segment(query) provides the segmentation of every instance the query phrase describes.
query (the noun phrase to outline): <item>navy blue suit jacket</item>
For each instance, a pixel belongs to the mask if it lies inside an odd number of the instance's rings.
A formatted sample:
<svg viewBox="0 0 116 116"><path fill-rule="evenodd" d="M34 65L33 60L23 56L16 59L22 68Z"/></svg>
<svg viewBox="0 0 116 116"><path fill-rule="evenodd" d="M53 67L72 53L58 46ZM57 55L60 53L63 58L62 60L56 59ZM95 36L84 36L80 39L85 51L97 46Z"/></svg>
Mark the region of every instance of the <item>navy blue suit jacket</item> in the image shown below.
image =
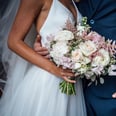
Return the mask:
<svg viewBox="0 0 116 116"><path fill-rule="evenodd" d="M91 29L99 33L107 38L111 39L116 40L116 0L81 0L77 5L79 10L83 16L87 16L88 18L88 24L93 28ZM103 85L99 84L98 86L94 86L94 83L93 85L89 87L89 91L91 91L97 96L107 98L112 97L112 93L115 92L116 92L116 76L111 77L107 76L105 78L105 83Z"/></svg>

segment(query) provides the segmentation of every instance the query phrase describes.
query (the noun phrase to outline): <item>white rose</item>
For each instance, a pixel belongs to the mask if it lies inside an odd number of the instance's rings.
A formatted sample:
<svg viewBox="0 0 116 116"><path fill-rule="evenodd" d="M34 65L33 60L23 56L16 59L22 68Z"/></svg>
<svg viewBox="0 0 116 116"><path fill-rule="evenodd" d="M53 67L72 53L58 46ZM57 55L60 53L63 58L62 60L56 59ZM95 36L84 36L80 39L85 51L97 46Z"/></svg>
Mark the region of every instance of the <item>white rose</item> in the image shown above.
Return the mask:
<svg viewBox="0 0 116 116"><path fill-rule="evenodd" d="M81 32L85 31L85 26L79 25L76 26L76 27L78 31L82 31Z"/></svg>
<svg viewBox="0 0 116 116"><path fill-rule="evenodd" d="M61 57L68 52L68 47L66 42L60 42L62 41L58 42L52 46L52 51L50 51L50 56L52 56L54 58L58 57L59 59Z"/></svg>
<svg viewBox="0 0 116 116"><path fill-rule="evenodd" d="M85 57L83 57L83 63L81 64L87 64L91 62L91 60L89 58Z"/></svg>
<svg viewBox="0 0 116 116"><path fill-rule="evenodd" d="M75 63L74 65L74 69L77 69L81 68L81 63Z"/></svg>
<svg viewBox="0 0 116 116"><path fill-rule="evenodd" d="M95 52L97 50L96 47L96 46L92 41L88 40L89 41L81 42L79 45L79 47L81 51L82 51L85 56L88 56Z"/></svg>
<svg viewBox="0 0 116 116"><path fill-rule="evenodd" d="M101 55L102 56L97 56L93 59L92 64L92 66L105 66L109 64L110 60L109 52L103 49L100 49L99 52Z"/></svg>
<svg viewBox="0 0 116 116"><path fill-rule="evenodd" d="M87 68L85 67L81 67L83 68L79 68L78 71L82 74L86 73L87 72Z"/></svg>
<svg viewBox="0 0 116 116"><path fill-rule="evenodd" d="M77 62L79 62L83 60L83 55L80 49L75 49L77 50L72 51L71 56L72 54L72 61Z"/></svg>
<svg viewBox="0 0 116 116"><path fill-rule="evenodd" d="M82 64L87 64L91 62L92 61L88 58L83 56L83 55L80 49L75 49L77 50L72 51L72 58L71 56L72 60L72 61L80 63L79 62Z"/></svg>
<svg viewBox="0 0 116 116"><path fill-rule="evenodd" d="M85 30L85 26L77 25L77 31L78 29L77 36L81 36L82 34Z"/></svg>
<svg viewBox="0 0 116 116"><path fill-rule="evenodd" d="M74 39L74 36L72 32L67 30L64 30L60 31L55 35L54 40L59 41L65 41Z"/></svg>

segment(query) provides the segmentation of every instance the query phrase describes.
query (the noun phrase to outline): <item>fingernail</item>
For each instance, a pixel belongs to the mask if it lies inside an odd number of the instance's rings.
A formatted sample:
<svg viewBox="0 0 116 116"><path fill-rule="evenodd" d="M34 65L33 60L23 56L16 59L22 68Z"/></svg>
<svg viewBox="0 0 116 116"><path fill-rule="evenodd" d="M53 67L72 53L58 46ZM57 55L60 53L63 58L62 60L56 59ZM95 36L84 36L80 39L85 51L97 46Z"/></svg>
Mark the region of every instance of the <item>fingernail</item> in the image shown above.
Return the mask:
<svg viewBox="0 0 116 116"><path fill-rule="evenodd" d="M116 94L113 94L112 97L115 98L116 98Z"/></svg>

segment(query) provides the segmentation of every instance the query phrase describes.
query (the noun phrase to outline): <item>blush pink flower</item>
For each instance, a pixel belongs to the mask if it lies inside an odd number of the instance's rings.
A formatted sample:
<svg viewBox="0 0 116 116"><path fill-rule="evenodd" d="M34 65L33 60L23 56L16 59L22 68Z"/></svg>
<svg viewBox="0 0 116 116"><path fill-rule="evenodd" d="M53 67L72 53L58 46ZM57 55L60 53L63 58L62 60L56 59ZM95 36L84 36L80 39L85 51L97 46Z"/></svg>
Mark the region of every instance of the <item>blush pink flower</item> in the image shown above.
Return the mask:
<svg viewBox="0 0 116 116"><path fill-rule="evenodd" d="M94 42L98 47L99 48L106 48L106 45L105 38L96 32L94 31L92 31L86 36L85 37L86 40L90 40Z"/></svg>
<svg viewBox="0 0 116 116"><path fill-rule="evenodd" d="M102 38L103 37L96 32L92 31L84 38L94 41L100 41Z"/></svg>

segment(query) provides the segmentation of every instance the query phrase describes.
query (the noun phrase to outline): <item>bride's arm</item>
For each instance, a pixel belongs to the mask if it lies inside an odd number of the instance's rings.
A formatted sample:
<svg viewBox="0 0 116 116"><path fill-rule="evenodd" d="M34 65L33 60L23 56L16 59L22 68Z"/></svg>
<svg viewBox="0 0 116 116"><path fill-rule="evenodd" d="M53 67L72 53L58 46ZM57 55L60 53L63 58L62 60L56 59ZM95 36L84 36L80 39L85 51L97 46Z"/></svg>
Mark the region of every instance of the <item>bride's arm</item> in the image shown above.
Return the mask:
<svg viewBox="0 0 116 116"><path fill-rule="evenodd" d="M33 23L35 19L39 14L40 13L43 6L45 0L21 0L20 6L14 22L11 30L9 36L8 43L8 47L13 51L22 57L26 60L39 67L59 77L60 77L69 82L73 82L74 83L75 81L70 80L66 77L75 76L72 73L67 70L66 69L63 73L61 69L56 66L50 61L42 56L38 54L24 42L24 39L29 30Z"/></svg>

